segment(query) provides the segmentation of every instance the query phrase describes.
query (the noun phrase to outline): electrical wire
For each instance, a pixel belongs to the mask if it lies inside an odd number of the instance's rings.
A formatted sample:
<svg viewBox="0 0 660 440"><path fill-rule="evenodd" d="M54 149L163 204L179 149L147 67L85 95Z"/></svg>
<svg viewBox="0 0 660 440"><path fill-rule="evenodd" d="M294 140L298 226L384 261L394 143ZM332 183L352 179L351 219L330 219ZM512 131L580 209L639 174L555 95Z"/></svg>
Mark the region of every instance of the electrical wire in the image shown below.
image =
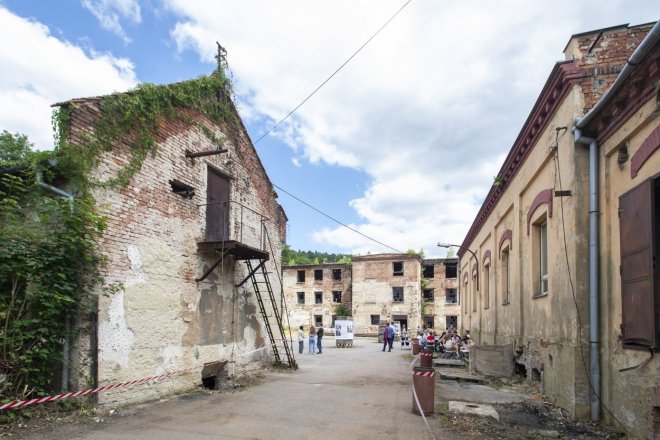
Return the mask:
<svg viewBox="0 0 660 440"><path fill-rule="evenodd" d="M567 273L568 278L573 300L576 310L578 322L578 344L580 348L581 358L589 386L594 395L600 404L614 420L622 426L625 430L626 426L618 419L602 400L598 392L593 385L587 365L583 347L582 332L582 322L579 308L576 297L575 288L573 282L569 256L567 246L566 232L564 216L564 209L563 198L559 197L560 203L561 223L565 257L566 261ZM560 132L565 132L568 127L556 127L556 136L554 148L555 152L556 177L555 184L559 186L559 191L563 191L559 161L559 146L558 141Z"/></svg>
<svg viewBox="0 0 660 440"><path fill-rule="evenodd" d="M356 51L313 91L299 104L285 116L269 129L252 144L255 145L259 142L285 121L303 105L313 96L342 69L372 40L409 4L413 1L409 0L394 13L378 30L367 39L365 43L360 46Z"/></svg>
<svg viewBox="0 0 660 440"><path fill-rule="evenodd" d="M338 220L306 202L298 197L294 195L277 185L273 183L273 186L303 204L331 220L348 229L362 236L363 237L389 249L394 250L395 252L403 254L403 252L386 244L379 241L357 230Z"/></svg>

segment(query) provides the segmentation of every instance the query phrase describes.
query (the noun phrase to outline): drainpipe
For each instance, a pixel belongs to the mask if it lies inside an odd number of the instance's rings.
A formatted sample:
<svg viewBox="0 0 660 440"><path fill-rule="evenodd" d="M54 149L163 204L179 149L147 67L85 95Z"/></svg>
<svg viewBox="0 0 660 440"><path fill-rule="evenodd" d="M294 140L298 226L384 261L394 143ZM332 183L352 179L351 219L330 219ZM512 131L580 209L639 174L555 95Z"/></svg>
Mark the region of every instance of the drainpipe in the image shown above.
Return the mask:
<svg viewBox="0 0 660 440"><path fill-rule="evenodd" d="M67 391L69 379L69 369L68 364L70 360L70 339L71 323L70 316L66 316L65 321L65 336L62 349L62 353L63 363L61 373L61 385L62 391ZM42 174L39 170L36 174L36 181L39 186L60 196L67 198L72 203L74 199L74 196L67 192L44 182Z"/></svg>
<svg viewBox="0 0 660 440"><path fill-rule="evenodd" d="M589 302L590 346L591 416L593 421L600 421L600 407L599 403L600 385L600 364L599 351L600 347L599 332L599 260L598 177L598 144L596 139L583 136L580 129L576 126L573 131L576 144L589 145L589 275Z"/></svg>

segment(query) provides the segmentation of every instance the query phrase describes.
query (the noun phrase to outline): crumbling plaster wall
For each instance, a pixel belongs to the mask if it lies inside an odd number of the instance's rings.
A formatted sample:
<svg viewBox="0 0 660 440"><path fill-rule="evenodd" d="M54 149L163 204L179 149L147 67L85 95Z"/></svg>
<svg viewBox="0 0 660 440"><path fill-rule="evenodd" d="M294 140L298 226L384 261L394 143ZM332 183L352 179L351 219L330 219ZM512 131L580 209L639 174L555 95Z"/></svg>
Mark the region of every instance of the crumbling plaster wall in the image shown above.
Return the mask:
<svg viewBox="0 0 660 440"><path fill-rule="evenodd" d="M427 278L427 289L434 289L434 300L431 302L426 302L425 311L426 313L434 316L435 329L440 333L446 329L446 320L447 316L457 316L457 322L456 329L460 329L461 322L460 318L461 312L459 303L447 303L446 298L446 289L456 289L458 292L458 277L454 278L446 278L446 268L445 263L456 264L458 259L428 259L423 261L423 265L433 265L434 269L434 278Z"/></svg>
<svg viewBox="0 0 660 440"><path fill-rule="evenodd" d="M271 353L249 283L240 288L233 287L248 274L243 264L229 255L202 283L194 281L218 259L218 253L197 251L197 243L204 240L206 191L208 167L213 167L231 178L231 199L264 215L269 241L263 240L259 224L240 223L238 209L231 208L233 239L240 227L244 242L256 248L259 242L271 255L267 266L278 300L280 289L278 277L281 250L285 241L286 218L256 153L243 131L235 141L225 141L228 153L187 160L184 152L213 150L217 148L198 127L176 122L162 121L157 155L146 157L141 169L124 189L96 189L95 195L99 208L107 218L107 230L99 244L108 260L103 272L106 283L122 283L124 288L109 297L99 296L98 303L98 383L106 384L191 368L189 372L163 381L100 394L99 402L103 404L121 404L152 399L191 388L201 383L201 370L204 363L229 360L233 373L240 374L258 367ZM92 176L105 181L128 163L131 146L122 143L103 155ZM72 119L72 142L80 141L80 131L88 130L98 111L97 103L93 101L74 108ZM169 182L174 179L194 187L195 195L189 199L173 193ZM219 137L224 137L223 129L200 115L192 114L194 119L210 128ZM91 374L82 371L77 384L82 384ZM96 355L80 347L81 357Z"/></svg>

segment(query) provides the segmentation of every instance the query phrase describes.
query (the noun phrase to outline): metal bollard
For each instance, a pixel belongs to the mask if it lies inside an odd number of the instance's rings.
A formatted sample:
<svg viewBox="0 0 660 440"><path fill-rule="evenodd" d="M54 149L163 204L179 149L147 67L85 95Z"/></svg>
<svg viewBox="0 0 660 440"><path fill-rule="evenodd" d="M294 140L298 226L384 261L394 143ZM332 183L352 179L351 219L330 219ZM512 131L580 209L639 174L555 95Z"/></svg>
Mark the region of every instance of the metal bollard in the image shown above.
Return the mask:
<svg viewBox="0 0 660 440"><path fill-rule="evenodd" d="M423 368L432 368L433 351L434 350L427 347L425 349L421 351L420 356L420 361L419 366Z"/></svg>
<svg viewBox="0 0 660 440"><path fill-rule="evenodd" d="M419 354L420 350L419 340L415 338L411 340L412 346L412 354L415 355Z"/></svg>
<svg viewBox="0 0 660 440"><path fill-rule="evenodd" d="M432 368L414 367L413 374L413 386L412 407L413 413L421 415L420 408L425 416L434 414L435 373L435 370Z"/></svg>

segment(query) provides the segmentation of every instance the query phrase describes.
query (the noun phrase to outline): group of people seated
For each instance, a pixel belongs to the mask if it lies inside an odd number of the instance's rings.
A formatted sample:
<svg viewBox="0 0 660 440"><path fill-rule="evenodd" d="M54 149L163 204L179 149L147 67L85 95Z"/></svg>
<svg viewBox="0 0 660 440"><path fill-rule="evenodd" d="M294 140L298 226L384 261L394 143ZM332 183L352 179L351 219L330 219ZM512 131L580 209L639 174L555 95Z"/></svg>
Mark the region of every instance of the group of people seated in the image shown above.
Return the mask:
<svg viewBox="0 0 660 440"><path fill-rule="evenodd" d="M439 335L433 329L425 328L417 331L417 338L422 349L429 346L433 347L434 351L442 353L451 353L462 354L466 357L474 343L467 330L463 337L459 336L455 329L448 329Z"/></svg>

